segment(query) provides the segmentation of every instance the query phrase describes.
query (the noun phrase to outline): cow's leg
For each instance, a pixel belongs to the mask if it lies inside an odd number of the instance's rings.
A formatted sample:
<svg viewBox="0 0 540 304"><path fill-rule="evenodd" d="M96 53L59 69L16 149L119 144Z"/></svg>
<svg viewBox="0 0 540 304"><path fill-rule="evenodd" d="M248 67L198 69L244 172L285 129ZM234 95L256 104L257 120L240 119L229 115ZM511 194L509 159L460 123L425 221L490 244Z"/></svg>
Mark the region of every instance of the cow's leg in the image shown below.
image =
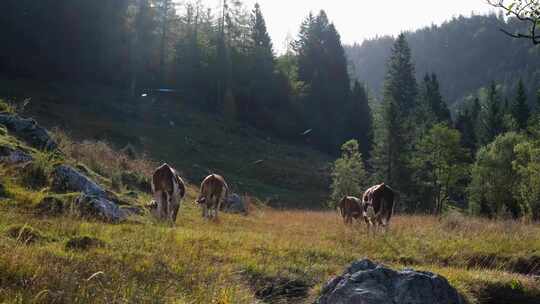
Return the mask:
<svg viewBox="0 0 540 304"><path fill-rule="evenodd" d="M202 207L202 216L204 220L207 216L207 202L206 202L204 203L203 203L201 207Z"/></svg>
<svg viewBox="0 0 540 304"><path fill-rule="evenodd" d="M175 204L173 210L173 221L175 224L178 214L181 204L180 200L175 200Z"/></svg>
<svg viewBox="0 0 540 304"><path fill-rule="evenodd" d="M164 191L163 208L162 220L170 221L170 199L171 199L170 195L168 191Z"/></svg>

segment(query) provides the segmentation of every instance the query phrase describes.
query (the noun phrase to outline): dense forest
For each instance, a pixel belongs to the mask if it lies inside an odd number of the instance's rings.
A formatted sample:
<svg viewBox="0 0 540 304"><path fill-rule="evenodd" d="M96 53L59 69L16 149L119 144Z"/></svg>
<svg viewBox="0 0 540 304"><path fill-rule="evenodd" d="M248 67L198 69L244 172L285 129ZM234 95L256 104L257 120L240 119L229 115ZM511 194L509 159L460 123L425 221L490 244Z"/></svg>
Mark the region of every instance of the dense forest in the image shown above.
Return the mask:
<svg viewBox="0 0 540 304"><path fill-rule="evenodd" d="M272 44L261 7L246 8L240 1L224 1L219 9L204 7L200 1L177 4L170 0L37 1L23 0L4 0L0 4L4 17L0 19L0 73L5 77L31 78L42 81L63 81L104 84L115 87L133 97L164 89L174 92L175 101L191 104L209 113L220 115L232 123L248 124L299 144L308 144L335 156L343 142L343 156L336 164L332 173L334 180L343 180L343 174L353 176L364 187L370 182L385 181L401 193L400 210L407 212L429 212L440 214L450 208L459 207L480 215L540 218L540 118L539 114L540 49L527 40L513 39L499 31L500 27L518 30L525 26L519 21L492 15L456 18L440 26L432 26L415 32L369 40L360 45L344 48L337 29L324 11L307 15L286 53L277 55ZM345 189L335 182L332 186L333 197L355 190Z"/></svg>
<svg viewBox="0 0 540 304"><path fill-rule="evenodd" d="M213 10L196 1L180 5L170 0L109 0L92 2L84 1L22 1L8 0L1 3L0 8L6 17L0 21L0 37L3 46L0 50L0 72L11 76L30 77L46 80L65 80L83 82L100 82L130 91L133 96L149 90L175 89L180 101L194 104L207 111L224 115L228 119L248 124L277 134L285 138L307 141L325 151L333 153L346 138L357 138L363 143L362 150L368 152L368 124L356 122L356 117L369 117L367 95L362 85L351 83L347 70L347 62L338 31L323 11L306 17L297 37L288 53L278 58L274 51L260 7L247 8L239 1L224 1L221 8Z"/></svg>
<svg viewBox="0 0 540 304"><path fill-rule="evenodd" d="M412 59L416 67L416 78L421 79L427 73L436 73L443 84L441 92L451 106L483 87L488 87L491 81L501 84L502 93L508 97L517 89L518 79L522 79L527 89L527 93L531 102L540 81L540 48L526 40L516 39L503 34L499 29L504 29L512 32L524 31L528 26L514 18L507 19L502 15L474 15L470 17L457 17L438 26L434 25L411 32L404 33L412 51ZM363 41L363 43L345 47L351 66L351 73L370 87L372 94L381 97L386 70L386 62L390 55L392 45L395 37L383 36Z"/></svg>

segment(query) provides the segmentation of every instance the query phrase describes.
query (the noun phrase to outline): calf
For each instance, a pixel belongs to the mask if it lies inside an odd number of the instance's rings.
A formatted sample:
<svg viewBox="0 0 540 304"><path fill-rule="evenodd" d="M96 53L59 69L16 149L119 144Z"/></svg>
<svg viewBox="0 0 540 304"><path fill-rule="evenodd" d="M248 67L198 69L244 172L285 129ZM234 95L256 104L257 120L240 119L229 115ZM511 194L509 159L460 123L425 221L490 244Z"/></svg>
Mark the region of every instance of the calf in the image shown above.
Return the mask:
<svg viewBox="0 0 540 304"><path fill-rule="evenodd" d="M350 196L346 196L338 203L338 211L343 218L345 224L352 224L353 218L357 220L362 216L362 202L358 198Z"/></svg>
<svg viewBox="0 0 540 304"><path fill-rule="evenodd" d="M222 201L228 196L229 189L227 184L222 176L215 174L211 174L203 180L201 184L200 193L199 197L196 202L202 206L202 214L203 218L207 218L217 220L218 215L218 211L220 210Z"/></svg>
<svg viewBox="0 0 540 304"><path fill-rule="evenodd" d="M382 184L374 186L365 191L362 201L362 215L368 227L368 229L373 226L378 226L387 227L393 213L395 199L397 196L394 190L387 185L383 183Z"/></svg>
<svg viewBox="0 0 540 304"><path fill-rule="evenodd" d="M155 214L158 219L171 221L171 223L175 223L180 206L181 201L185 195L186 191L185 184L175 169L166 164L164 164L156 169L152 177L152 181L151 185L155 203Z"/></svg>

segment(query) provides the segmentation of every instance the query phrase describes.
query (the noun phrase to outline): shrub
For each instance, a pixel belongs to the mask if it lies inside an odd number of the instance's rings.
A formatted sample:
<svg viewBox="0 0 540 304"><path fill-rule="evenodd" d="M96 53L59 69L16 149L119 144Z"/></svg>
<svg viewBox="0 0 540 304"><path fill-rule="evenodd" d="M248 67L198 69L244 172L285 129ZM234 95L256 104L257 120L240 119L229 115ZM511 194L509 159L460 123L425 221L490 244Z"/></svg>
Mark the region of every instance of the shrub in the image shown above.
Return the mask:
<svg viewBox="0 0 540 304"><path fill-rule="evenodd" d="M48 178L52 170L52 166L50 158L48 155L38 155L35 160L25 165L21 173L21 180L24 185L28 187L33 189L37 189L42 188L48 185Z"/></svg>
<svg viewBox="0 0 540 304"><path fill-rule="evenodd" d="M121 183L125 186L130 190L137 190L148 193L151 191L150 179L146 176L142 174L130 171L126 171L121 173L120 177L121 179Z"/></svg>
<svg viewBox="0 0 540 304"><path fill-rule="evenodd" d="M342 156L335 161L331 174L332 179L331 190L331 194L329 206L333 208L339 200L348 195L359 195L362 191L363 186L365 186L366 174L361 154L359 151L359 146L357 140L351 140L342 145Z"/></svg>
<svg viewBox="0 0 540 304"><path fill-rule="evenodd" d="M515 149L517 145L526 141L525 136L510 132L496 138L494 142L480 149L477 154L475 163L472 169L472 181L468 189L470 204L470 211L474 214L491 216L492 217L507 213L508 211L515 217L521 216L523 211L517 199L520 179L518 173L514 168L512 164L516 159Z"/></svg>

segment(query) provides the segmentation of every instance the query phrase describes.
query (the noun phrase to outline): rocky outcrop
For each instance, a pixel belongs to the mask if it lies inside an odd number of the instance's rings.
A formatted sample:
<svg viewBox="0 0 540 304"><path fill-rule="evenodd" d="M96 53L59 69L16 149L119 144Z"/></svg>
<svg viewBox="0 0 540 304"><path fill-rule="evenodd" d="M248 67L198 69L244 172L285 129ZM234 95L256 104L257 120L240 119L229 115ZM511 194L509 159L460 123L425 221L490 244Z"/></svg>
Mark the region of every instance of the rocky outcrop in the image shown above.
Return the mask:
<svg viewBox="0 0 540 304"><path fill-rule="evenodd" d="M130 214L118 207L118 205L102 196L101 196L83 194L74 200L73 207L75 214L83 218L97 219L112 223L117 223L126 220Z"/></svg>
<svg viewBox="0 0 540 304"><path fill-rule="evenodd" d="M320 304L424 304L460 304L465 303L455 288L451 286L445 278L436 274L411 270L396 271L382 265L373 263L369 260L361 260L354 263L341 275L331 280L323 287L321 296L315 303Z"/></svg>
<svg viewBox="0 0 540 304"><path fill-rule="evenodd" d="M228 196L223 203L222 207L222 211L227 213L246 214L248 213L248 211L245 203L243 199L237 194L233 194L229 196Z"/></svg>
<svg viewBox="0 0 540 304"><path fill-rule="evenodd" d="M73 211L78 215L84 218L96 218L108 222L120 222L126 220L129 216L142 214L144 211L140 208L132 206L128 206L120 209L119 205L130 205L118 198L114 193L107 191L89 178L72 167L65 165L59 165L52 171L52 190L58 192L82 192L81 196L75 199L73 206Z"/></svg>
<svg viewBox="0 0 540 304"><path fill-rule="evenodd" d="M94 196L103 197L107 197L106 192L103 188L93 181L72 167L65 165L60 165L55 167L51 175L52 181L51 190L58 192L81 192L87 195Z"/></svg>
<svg viewBox="0 0 540 304"><path fill-rule="evenodd" d="M1 113L0 116L0 124L5 125L9 132L13 132L16 136L21 138L26 141L29 145L42 150L53 150L57 148L57 144L52 138L47 131L47 130L38 125L36 121L32 119L28 119L22 118L16 115Z"/></svg>
<svg viewBox="0 0 540 304"><path fill-rule="evenodd" d="M18 164L25 163L29 162L33 160L32 156L25 152L24 151L7 146L3 145L5 146L0 146L0 162L10 164Z"/></svg>

